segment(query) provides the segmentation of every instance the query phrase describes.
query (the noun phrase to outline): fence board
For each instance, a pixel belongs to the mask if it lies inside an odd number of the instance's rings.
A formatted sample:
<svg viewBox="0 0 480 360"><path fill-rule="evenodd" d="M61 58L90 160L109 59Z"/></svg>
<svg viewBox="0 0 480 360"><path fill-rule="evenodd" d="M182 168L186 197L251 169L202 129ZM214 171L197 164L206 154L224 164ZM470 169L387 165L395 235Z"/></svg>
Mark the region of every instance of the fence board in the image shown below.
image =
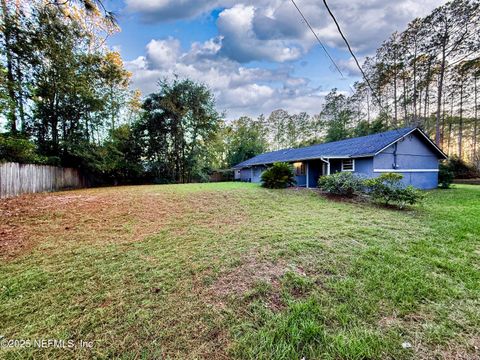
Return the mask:
<svg viewBox="0 0 480 360"><path fill-rule="evenodd" d="M17 196L24 193L31 193L84 187L85 183L84 179L78 169L70 168L63 168L51 166L30 164L8 163L0 163L0 198L4 198L8 197Z"/></svg>

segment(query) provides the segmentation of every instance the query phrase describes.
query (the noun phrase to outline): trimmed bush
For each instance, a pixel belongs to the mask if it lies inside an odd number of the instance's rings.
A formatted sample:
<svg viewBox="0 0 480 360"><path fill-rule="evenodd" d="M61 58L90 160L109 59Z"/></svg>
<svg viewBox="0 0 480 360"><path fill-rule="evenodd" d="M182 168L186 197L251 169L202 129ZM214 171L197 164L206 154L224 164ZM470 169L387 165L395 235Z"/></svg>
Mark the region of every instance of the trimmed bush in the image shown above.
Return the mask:
<svg viewBox="0 0 480 360"><path fill-rule="evenodd" d="M448 189L453 181L454 177L454 174L452 170L445 164L440 164L439 169L438 179L439 187L443 189Z"/></svg>
<svg viewBox="0 0 480 360"><path fill-rule="evenodd" d="M318 187L322 190L332 194L349 197L351 197L356 193L362 191L363 187L363 179L360 177L350 172L339 172L337 173L320 177L318 183Z"/></svg>
<svg viewBox="0 0 480 360"><path fill-rule="evenodd" d="M294 185L295 181L293 169L291 165L283 162L279 162L274 164L262 173L261 178L262 186L268 188L285 188Z"/></svg>
<svg viewBox="0 0 480 360"><path fill-rule="evenodd" d="M364 181L364 184L368 193L373 200L381 202L387 205L394 204L402 209L408 204L413 205L422 200L423 194L411 185L405 186L401 181L404 177L400 174L390 173L386 173L376 178L369 179Z"/></svg>

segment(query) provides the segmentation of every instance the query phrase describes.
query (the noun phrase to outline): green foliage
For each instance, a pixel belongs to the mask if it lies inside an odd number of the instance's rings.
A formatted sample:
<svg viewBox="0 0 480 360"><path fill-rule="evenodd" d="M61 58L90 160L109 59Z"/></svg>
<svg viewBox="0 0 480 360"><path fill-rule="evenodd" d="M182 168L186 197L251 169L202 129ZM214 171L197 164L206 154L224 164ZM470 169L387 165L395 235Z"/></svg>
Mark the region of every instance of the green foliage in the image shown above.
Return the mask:
<svg viewBox="0 0 480 360"><path fill-rule="evenodd" d="M400 208L404 208L408 204L413 205L422 200L423 194L411 185L406 186L400 181L404 178L401 174L389 173L384 173L378 177L365 180L364 183L367 192L373 200L385 203L387 205L394 204Z"/></svg>
<svg viewBox="0 0 480 360"><path fill-rule="evenodd" d="M210 155L209 146L215 143L220 123L220 116L215 109L215 100L210 90L206 86L187 79L176 79L171 82L163 81L159 82L159 91L148 96L143 105L144 114L138 125L145 157L149 164L149 171L157 183L200 181L208 179L208 172L210 161Z"/></svg>
<svg viewBox="0 0 480 360"><path fill-rule="evenodd" d="M39 164L45 163L47 159L38 155L37 150L35 144L28 140L24 138L14 136L10 136L6 134L0 134L0 162L36 163Z"/></svg>
<svg viewBox="0 0 480 360"><path fill-rule="evenodd" d="M331 142L345 139L351 136L350 130L350 126L353 120L354 112L348 98L343 94L337 93L337 89L333 89L330 93L326 95L325 100L320 116L326 128L326 133L325 142Z"/></svg>
<svg viewBox="0 0 480 360"><path fill-rule="evenodd" d="M371 122L366 121L366 120L358 122L353 131L354 137L358 137L363 136L379 133L388 130L388 126L386 125L388 121L384 116L380 116Z"/></svg>
<svg viewBox="0 0 480 360"><path fill-rule="evenodd" d="M120 183L124 184L131 183L138 183L142 179L144 170L141 160L142 149L140 147L134 132L128 125L123 125L111 131L110 136L103 146L103 161L108 179L115 184Z"/></svg>
<svg viewBox="0 0 480 360"><path fill-rule="evenodd" d="M237 120L233 121L232 124L225 129L225 137L227 149L226 154L226 166L231 167L241 162L251 158L266 151L268 146L265 134L265 129L260 119L254 120L248 117L242 117Z"/></svg>
<svg viewBox="0 0 480 360"><path fill-rule="evenodd" d="M455 178L462 179L470 179L480 177L478 170L473 166L467 163L462 159L457 156L451 156L445 164L445 168L452 172Z"/></svg>
<svg viewBox="0 0 480 360"><path fill-rule="evenodd" d="M101 144L92 144L85 141L78 143L70 151L67 161L76 165L88 179L90 185L106 185L129 184L142 183L148 180L145 176L144 164L141 159L142 151L136 130L125 124L111 131L106 140Z"/></svg>
<svg viewBox="0 0 480 360"><path fill-rule="evenodd" d="M295 181L293 169L291 165L287 163L281 162L277 162L270 167L262 173L261 177L262 185L267 188L285 188L294 185Z"/></svg>
<svg viewBox="0 0 480 360"><path fill-rule="evenodd" d="M451 188L450 187L450 186L454 179L454 174L453 172L447 164L442 163L439 167L438 179L439 187L445 189Z"/></svg>
<svg viewBox="0 0 480 360"><path fill-rule="evenodd" d="M322 190L332 194L343 196L351 197L356 193L362 191L363 185L363 181L361 177L350 172L338 172L333 174L325 176L320 177L318 183L318 187Z"/></svg>

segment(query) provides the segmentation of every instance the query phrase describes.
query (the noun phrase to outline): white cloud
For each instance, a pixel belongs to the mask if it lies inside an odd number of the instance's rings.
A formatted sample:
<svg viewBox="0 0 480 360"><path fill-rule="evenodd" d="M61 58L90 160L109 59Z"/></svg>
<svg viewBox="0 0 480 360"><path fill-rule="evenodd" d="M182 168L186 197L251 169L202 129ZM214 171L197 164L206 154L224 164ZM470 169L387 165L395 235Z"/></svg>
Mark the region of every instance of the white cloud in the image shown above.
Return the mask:
<svg viewBox="0 0 480 360"><path fill-rule="evenodd" d="M281 62L298 59L302 54L302 50L297 42L279 39L262 39L258 38L253 26L253 22L256 15L256 8L253 6L247 6L240 4L222 11L220 14L217 22L218 30L223 38L221 52L230 58L242 62L248 62L254 60L267 60Z"/></svg>
<svg viewBox="0 0 480 360"><path fill-rule="evenodd" d="M290 111L307 111L311 113L319 111L324 94L309 86L309 79L291 76L293 68L289 67L280 67L276 69L264 69L257 67L246 67L220 54L221 44L221 39L212 39L203 43L193 43L188 52L180 52L178 40L170 38L165 40L151 40L146 47L146 54L126 63L126 67L133 72L133 87L140 88L144 94L156 91L158 80L165 78L171 78L175 75L186 77L205 84L211 88L217 100L217 106L220 111L226 110L229 119L245 115L257 116L262 113L267 114L281 106Z"/></svg>
<svg viewBox="0 0 480 360"><path fill-rule="evenodd" d="M240 1L224 0L126 0L127 11L139 13L144 20L152 22L160 22L185 18L191 18L218 8L224 8L220 15L218 22L219 33L227 40L224 44L224 53L239 61L246 61L262 59L277 61L286 61L297 58L314 45L316 41L290 1L272 0L246 0ZM355 50L362 54L368 54L375 50L385 38L395 31L404 29L408 22L419 16L424 16L446 0L396 0L335 0L329 4L340 24ZM321 39L331 47L344 49L344 44L322 2L317 0L297 0L297 3Z"/></svg>
<svg viewBox="0 0 480 360"><path fill-rule="evenodd" d="M169 38L165 40L151 40L147 45L147 49L148 61L156 68L167 69L175 65L179 55L181 46L179 40L173 38Z"/></svg>
<svg viewBox="0 0 480 360"><path fill-rule="evenodd" d="M193 43L188 51L182 51L179 40L172 38L152 40L147 44L145 54L126 64L133 73L134 86L138 87L146 94L155 91L158 79L177 75L205 83L212 89L216 96L220 110L226 109L228 118L249 115L267 114L278 107L292 112L305 111L313 113L319 112L325 93L311 86L307 78L293 76L292 60L301 59L317 42L289 0L126 0L127 10L139 14L144 21L159 23L184 18L192 18L216 9L221 9L217 22L218 36L202 43ZM356 53L361 59L372 53L394 31L404 29L408 23L416 17L425 16L445 0L424 0L420 2L413 0L330 0L330 6ZM344 51L344 43L321 1L315 0L296 0L299 6L323 42L329 46ZM335 59L347 76L359 77L358 69L351 58L347 60ZM279 64L276 69L247 66L249 62L263 60Z"/></svg>
<svg viewBox="0 0 480 360"><path fill-rule="evenodd" d="M351 56L348 60L345 60L341 59L337 61L337 65L341 70L344 75L348 76L357 77L361 77L362 75L355 61ZM365 59L361 57L357 58L360 64L364 64L363 63Z"/></svg>

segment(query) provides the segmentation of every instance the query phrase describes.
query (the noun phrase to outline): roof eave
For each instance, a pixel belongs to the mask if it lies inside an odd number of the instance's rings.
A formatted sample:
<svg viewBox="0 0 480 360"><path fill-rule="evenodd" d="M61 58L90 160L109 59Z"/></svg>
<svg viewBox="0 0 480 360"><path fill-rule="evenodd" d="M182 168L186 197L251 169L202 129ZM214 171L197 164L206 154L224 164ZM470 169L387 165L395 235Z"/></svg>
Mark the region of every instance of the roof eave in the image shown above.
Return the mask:
<svg viewBox="0 0 480 360"><path fill-rule="evenodd" d="M416 127L418 128L413 128L412 130L405 134L399 137L375 153L374 156L375 156L382 152L386 149L399 141L409 135L416 131L418 131L434 148L445 160L449 157L431 140L420 128Z"/></svg>
<svg viewBox="0 0 480 360"><path fill-rule="evenodd" d="M313 157L301 158L291 159L283 161L264 162L252 163L243 165L239 164L232 168L235 169L240 169L254 166L263 165L267 165L272 164L276 162L289 162L306 161L311 160L334 159L342 159L357 158L372 157L376 154L370 153L369 154L347 155L340 156L336 155L317 155Z"/></svg>

